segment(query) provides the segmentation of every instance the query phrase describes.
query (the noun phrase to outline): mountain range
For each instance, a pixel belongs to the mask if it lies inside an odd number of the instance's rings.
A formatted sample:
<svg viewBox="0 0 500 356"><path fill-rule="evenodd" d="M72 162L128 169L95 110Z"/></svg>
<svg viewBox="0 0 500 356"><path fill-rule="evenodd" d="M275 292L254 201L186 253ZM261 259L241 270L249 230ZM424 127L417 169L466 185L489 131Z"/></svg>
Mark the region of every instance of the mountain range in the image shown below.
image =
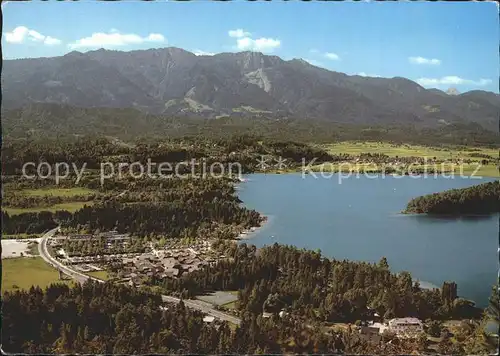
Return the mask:
<svg viewBox="0 0 500 356"><path fill-rule="evenodd" d="M342 123L369 124L409 124L425 127L437 127L452 124L477 123L490 130L497 130L500 113L500 95L478 90L461 93L452 89L448 93L435 89L427 89L408 79L400 77L388 78L353 76L316 67L301 59L285 60L278 57L255 52L222 53L211 56L199 56L179 48L167 48L125 52L101 49L84 53L75 51L59 57L7 60L3 62L2 80L3 110L17 109L31 104L50 103L82 107L134 108L146 113L176 116L199 116L207 118L259 116L281 118L319 119Z"/></svg>

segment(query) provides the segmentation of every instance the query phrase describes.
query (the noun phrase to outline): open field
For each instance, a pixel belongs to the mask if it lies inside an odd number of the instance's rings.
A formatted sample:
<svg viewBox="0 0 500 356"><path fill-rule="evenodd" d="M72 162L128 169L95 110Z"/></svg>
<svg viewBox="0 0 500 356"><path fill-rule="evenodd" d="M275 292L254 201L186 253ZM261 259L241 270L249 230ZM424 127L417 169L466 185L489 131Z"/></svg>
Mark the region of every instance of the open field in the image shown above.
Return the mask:
<svg viewBox="0 0 500 356"><path fill-rule="evenodd" d="M50 195L60 197L68 197L82 195L89 195L97 193L96 191L87 188L81 187L76 187L74 188L54 188L32 189L28 189L19 191L19 193L28 196L45 196Z"/></svg>
<svg viewBox="0 0 500 356"><path fill-rule="evenodd" d="M474 174L474 176L485 177L500 177L500 175L498 167L494 165L482 165L476 173L477 165L478 164L463 164L461 169L457 169L464 173L463 174L468 176Z"/></svg>
<svg viewBox="0 0 500 356"><path fill-rule="evenodd" d="M358 155L362 153L383 154L393 157L408 157L413 156L434 158L441 159L457 159L461 158L465 159L469 158L474 159L471 155L480 154L488 155L494 158L499 158L499 149L468 147L469 148L460 147L430 147L404 144L402 145L395 145L383 142L357 142L348 141L320 146L332 154L345 154Z"/></svg>
<svg viewBox="0 0 500 356"><path fill-rule="evenodd" d="M37 206L26 208L20 208L12 206L3 206L1 209L10 215L14 215L24 213L37 213L43 211L47 211L54 212L58 210L66 210L70 212L76 211L87 205L92 205L92 201L79 201L71 199L72 197L81 196L89 196L97 193L97 191L82 187L69 188L49 187L51 188L30 189L16 190L15 193L27 197L34 197L41 198L50 196L55 197L60 197L68 201L48 206L44 203L43 206ZM10 186L5 186L5 191L9 193Z"/></svg>
<svg viewBox="0 0 500 356"><path fill-rule="evenodd" d="M499 159L499 150L490 148L470 147L432 147L404 144L398 145L382 142L350 142L344 142L319 146L331 154L348 154L353 156L357 156L363 153L379 154L383 154L393 158L396 162L397 158L408 157L419 157L446 163L430 163L426 165L400 165L396 166L388 164L385 167L392 167L403 173L408 172L410 167L413 171L419 170L431 173L436 171L440 174L445 174L453 171L458 175L482 177L500 177L497 164L493 160ZM370 172L374 173L383 171L384 164L354 162L350 163L326 163L313 166L312 170L317 172L322 171L325 173L344 172L342 173L353 172ZM461 160L471 160L474 162L468 163L452 163ZM487 164L481 164L480 162L485 159L490 162Z"/></svg>
<svg viewBox="0 0 500 356"><path fill-rule="evenodd" d="M103 280L108 280L109 278L107 271L103 270L104 271L96 271L86 272L85 274L89 275L89 276L97 278Z"/></svg>
<svg viewBox="0 0 500 356"><path fill-rule="evenodd" d="M197 296L197 299L207 302L214 305L225 306L227 307L228 304L233 303L237 300L237 291L217 291L207 295Z"/></svg>
<svg viewBox="0 0 500 356"><path fill-rule="evenodd" d="M59 274L55 269L45 263L43 259L39 257L32 258L18 258L2 259L2 292L7 291L12 291L18 289L28 289L33 285L37 285L44 288L53 283L74 283L69 280L59 280Z"/></svg>
<svg viewBox="0 0 500 356"><path fill-rule="evenodd" d="M88 206L93 205L91 201L86 202L82 202L78 201L79 202L68 202L57 204L51 206L45 207L22 208L4 207L1 209L10 215L14 215L24 213L34 212L37 213L43 211L47 211L54 212L58 210L66 210L70 212L74 212L82 208L86 205Z"/></svg>
<svg viewBox="0 0 500 356"><path fill-rule="evenodd" d="M500 177L498 165L499 155L499 150L490 148L448 146L442 147L431 147L405 144L397 145L384 142L356 142L351 141L332 144L316 145L317 148L323 149L333 155L349 155L344 162L330 162L320 163L307 167L314 172L321 172L328 174L341 172L346 173L350 172L357 173L379 173L383 172L390 173L395 171L399 174L425 172L429 174L448 174L453 171L455 175L482 177ZM307 160L303 165L265 169L264 172L277 174L286 173L301 172L308 162ZM383 158L377 158L372 160L368 157L358 157L362 154L382 154L389 157ZM419 164L409 163L413 161L412 157L420 160Z"/></svg>
<svg viewBox="0 0 500 356"><path fill-rule="evenodd" d="M227 309L232 310L236 309L236 301L233 301L222 305L221 306Z"/></svg>

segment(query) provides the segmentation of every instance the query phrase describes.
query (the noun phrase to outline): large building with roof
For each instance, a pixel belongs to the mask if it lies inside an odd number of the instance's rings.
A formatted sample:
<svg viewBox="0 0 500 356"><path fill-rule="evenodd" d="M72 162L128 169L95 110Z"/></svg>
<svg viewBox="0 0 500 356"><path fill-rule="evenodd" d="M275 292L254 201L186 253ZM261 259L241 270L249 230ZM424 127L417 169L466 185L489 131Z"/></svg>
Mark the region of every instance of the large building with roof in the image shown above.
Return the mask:
<svg viewBox="0 0 500 356"><path fill-rule="evenodd" d="M388 325L388 330L395 333L399 336L413 336L424 331L422 321L416 318L406 317L408 318L397 318L389 320Z"/></svg>

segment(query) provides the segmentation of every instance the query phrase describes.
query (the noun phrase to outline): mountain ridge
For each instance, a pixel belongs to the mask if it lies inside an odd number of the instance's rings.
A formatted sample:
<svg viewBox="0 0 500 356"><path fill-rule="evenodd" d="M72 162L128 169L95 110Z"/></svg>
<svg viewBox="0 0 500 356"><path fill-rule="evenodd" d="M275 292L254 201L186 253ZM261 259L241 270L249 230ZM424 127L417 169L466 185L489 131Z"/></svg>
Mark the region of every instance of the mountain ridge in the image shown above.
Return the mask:
<svg viewBox="0 0 500 356"><path fill-rule="evenodd" d="M449 95L437 89L427 89L406 78L400 77L389 78L353 76L315 66L302 59L285 60L279 57L256 52L219 53L212 56L198 56L182 48L167 47L146 50L122 51L100 49L83 53L75 51L56 57L4 60L2 80L4 109L15 109L31 103L56 103L82 107L111 107L118 108L133 107L149 113L179 116L199 115L210 118L225 116L265 115L269 116L324 119L337 122L386 124L405 123L434 127L456 122L460 123L475 122L491 130L498 129L498 118L500 114L500 96L496 93L475 90L455 95Z"/></svg>

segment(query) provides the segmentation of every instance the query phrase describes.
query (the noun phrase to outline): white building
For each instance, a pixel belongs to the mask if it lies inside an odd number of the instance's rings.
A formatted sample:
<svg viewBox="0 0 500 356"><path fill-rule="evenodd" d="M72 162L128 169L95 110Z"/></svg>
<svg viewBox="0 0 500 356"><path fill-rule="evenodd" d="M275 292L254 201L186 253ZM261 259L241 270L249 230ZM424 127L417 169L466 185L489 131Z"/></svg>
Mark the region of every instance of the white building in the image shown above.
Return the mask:
<svg viewBox="0 0 500 356"><path fill-rule="evenodd" d="M208 316L208 315L204 317L203 320L203 321L207 323L211 323L214 322L215 318L216 317L211 316Z"/></svg>
<svg viewBox="0 0 500 356"><path fill-rule="evenodd" d="M383 334L386 329L387 331L388 326L382 323L377 322L371 323L370 323L367 328L378 331L378 333Z"/></svg>
<svg viewBox="0 0 500 356"><path fill-rule="evenodd" d="M393 332L400 336L413 336L424 331L423 324L419 319L415 318L398 318L389 320L388 325L388 330Z"/></svg>

